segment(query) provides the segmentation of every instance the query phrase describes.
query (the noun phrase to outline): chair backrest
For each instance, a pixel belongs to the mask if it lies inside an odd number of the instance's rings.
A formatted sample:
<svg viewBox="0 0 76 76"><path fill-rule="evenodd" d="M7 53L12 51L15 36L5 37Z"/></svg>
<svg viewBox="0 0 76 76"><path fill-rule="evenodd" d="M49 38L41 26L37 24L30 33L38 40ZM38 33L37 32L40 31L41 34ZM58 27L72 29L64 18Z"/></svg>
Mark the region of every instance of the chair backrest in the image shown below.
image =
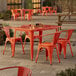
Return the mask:
<svg viewBox="0 0 76 76"><path fill-rule="evenodd" d="M17 9L11 9L12 15L12 16L16 14L17 12L18 14Z"/></svg>
<svg viewBox="0 0 76 76"><path fill-rule="evenodd" d="M52 7L54 8L52 9L57 11L57 7Z"/></svg>
<svg viewBox="0 0 76 76"><path fill-rule="evenodd" d="M10 32L9 27L3 27L3 29L7 37L10 37Z"/></svg>
<svg viewBox="0 0 76 76"><path fill-rule="evenodd" d="M10 67L0 68L0 70L4 70L9 69L18 68L18 71L17 76L31 76L32 72L29 68L24 67L20 66L14 66Z"/></svg>
<svg viewBox="0 0 76 76"><path fill-rule="evenodd" d="M18 67L18 76L31 76L32 72L31 70L25 67Z"/></svg>
<svg viewBox="0 0 76 76"><path fill-rule="evenodd" d="M49 7L48 10L51 11L52 11L52 7Z"/></svg>
<svg viewBox="0 0 76 76"><path fill-rule="evenodd" d="M33 9L31 9L30 14L33 15Z"/></svg>
<svg viewBox="0 0 76 76"><path fill-rule="evenodd" d="M42 7L42 11L46 11L46 7Z"/></svg>
<svg viewBox="0 0 76 76"><path fill-rule="evenodd" d="M53 40L53 44L56 44L59 38L60 34L60 32L56 32L54 35Z"/></svg>
<svg viewBox="0 0 76 76"><path fill-rule="evenodd" d="M12 9L11 10L12 16L15 16L15 13L17 13L16 10Z"/></svg>
<svg viewBox="0 0 76 76"><path fill-rule="evenodd" d="M67 36L67 40L69 40L71 38L72 34L72 33L74 30L75 29L70 29L66 31Z"/></svg>
<svg viewBox="0 0 76 76"><path fill-rule="evenodd" d="M17 13L17 9L12 10L15 12L13 13Z"/></svg>
<svg viewBox="0 0 76 76"><path fill-rule="evenodd" d="M71 29L67 30L60 31L63 32L61 33L66 32L65 37L66 40L69 40L71 38L72 34L72 33L74 30L75 29Z"/></svg>

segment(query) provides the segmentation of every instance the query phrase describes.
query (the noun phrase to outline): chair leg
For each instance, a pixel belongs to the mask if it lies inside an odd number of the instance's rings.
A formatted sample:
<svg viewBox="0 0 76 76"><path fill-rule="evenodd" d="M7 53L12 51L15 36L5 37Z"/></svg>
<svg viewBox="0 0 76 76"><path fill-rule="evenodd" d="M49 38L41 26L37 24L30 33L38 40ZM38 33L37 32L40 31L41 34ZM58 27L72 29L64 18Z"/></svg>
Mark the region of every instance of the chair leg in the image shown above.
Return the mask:
<svg viewBox="0 0 76 76"><path fill-rule="evenodd" d="M3 56L5 51L7 41L5 41L5 46L3 52Z"/></svg>
<svg viewBox="0 0 76 76"><path fill-rule="evenodd" d="M48 54L50 62L50 64L52 64L52 60L53 48L48 47L47 50L48 50Z"/></svg>
<svg viewBox="0 0 76 76"><path fill-rule="evenodd" d="M64 45L62 46L64 55L64 60L66 57L66 45Z"/></svg>
<svg viewBox="0 0 76 76"><path fill-rule="evenodd" d="M57 15L57 12L55 10L55 15Z"/></svg>
<svg viewBox="0 0 76 76"><path fill-rule="evenodd" d="M30 20L30 14L28 14L28 16L27 20Z"/></svg>
<svg viewBox="0 0 76 76"><path fill-rule="evenodd" d="M46 61L48 58L48 50L46 48Z"/></svg>
<svg viewBox="0 0 76 76"><path fill-rule="evenodd" d="M59 44L58 45L59 54L61 55L62 50L62 46L63 45Z"/></svg>
<svg viewBox="0 0 76 76"><path fill-rule="evenodd" d="M50 10L50 15L52 15L52 12Z"/></svg>
<svg viewBox="0 0 76 76"><path fill-rule="evenodd" d="M14 15L14 20L15 22L16 18Z"/></svg>
<svg viewBox="0 0 76 76"><path fill-rule="evenodd" d="M39 55L40 47L38 45L38 49L36 59L35 61L37 64L37 60Z"/></svg>
<svg viewBox="0 0 76 76"><path fill-rule="evenodd" d="M23 54L25 54L24 49L23 43L21 38L20 41L21 39L21 41L23 52Z"/></svg>
<svg viewBox="0 0 76 76"><path fill-rule="evenodd" d="M25 48L26 38L25 36L24 42L24 46Z"/></svg>
<svg viewBox="0 0 76 76"><path fill-rule="evenodd" d="M56 46L57 56L60 64L60 60L59 56L57 47Z"/></svg>
<svg viewBox="0 0 76 76"><path fill-rule="evenodd" d="M71 43L69 41L70 50L73 57L72 47L71 49Z"/></svg>
<svg viewBox="0 0 76 76"><path fill-rule="evenodd" d="M11 43L11 44L12 56L13 58L15 51L15 43Z"/></svg>
<svg viewBox="0 0 76 76"><path fill-rule="evenodd" d="M42 15L43 16L46 14L43 12Z"/></svg>
<svg viewBox="0 0 76 76"><path fill-rule="evenodd" d="M47 17L47 13L46 11L46 15Z"/></svg>

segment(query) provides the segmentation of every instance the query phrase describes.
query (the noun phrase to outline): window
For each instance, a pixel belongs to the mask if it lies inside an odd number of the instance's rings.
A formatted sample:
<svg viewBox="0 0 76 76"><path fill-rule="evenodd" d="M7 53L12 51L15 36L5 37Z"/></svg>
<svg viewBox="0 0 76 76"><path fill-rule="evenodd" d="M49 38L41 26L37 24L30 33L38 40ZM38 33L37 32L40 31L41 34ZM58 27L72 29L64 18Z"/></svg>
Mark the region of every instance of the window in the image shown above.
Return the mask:
<svg viewBox="0 0 76 76"><path fill-rule="evenodd" d="M35 9L39 8L40 10L40 4L41 4L40 0L32 0L33 8Z"/></svg>
<svg viewBox="0 0 76 76"><path fill-rule="evenodd" d="M15 9L22 8L22 0L7 0L7 8L10 9Z"/></svg>

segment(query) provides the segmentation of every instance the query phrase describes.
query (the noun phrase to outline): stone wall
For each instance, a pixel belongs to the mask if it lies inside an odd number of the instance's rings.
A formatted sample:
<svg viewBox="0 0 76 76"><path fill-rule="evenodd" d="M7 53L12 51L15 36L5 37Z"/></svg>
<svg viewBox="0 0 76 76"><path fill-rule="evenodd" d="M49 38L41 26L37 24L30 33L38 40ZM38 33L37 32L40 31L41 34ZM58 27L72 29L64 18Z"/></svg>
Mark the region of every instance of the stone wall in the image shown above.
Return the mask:
<svg viewBox="0 0 76 76"><path fill-rule="evenodd" d="M7 10L7 0L0 0L0 12Z"/></svg>

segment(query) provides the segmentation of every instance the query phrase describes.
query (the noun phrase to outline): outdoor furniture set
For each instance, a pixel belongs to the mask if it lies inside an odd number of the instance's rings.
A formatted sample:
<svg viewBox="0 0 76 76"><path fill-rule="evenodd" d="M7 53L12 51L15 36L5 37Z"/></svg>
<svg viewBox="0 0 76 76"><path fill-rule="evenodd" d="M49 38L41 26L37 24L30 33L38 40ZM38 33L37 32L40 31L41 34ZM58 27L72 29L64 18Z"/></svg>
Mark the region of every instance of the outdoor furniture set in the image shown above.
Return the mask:
<svg viewBox="0 0 76 76"><path fill-rule="evenodd" d="M52 7L46 6L47 7L42 7L41 11L40 9L38 9L37 14L39 13L43 15L46 15L46 17L48 12L51 16L54 12L56 16L57 12L57 8L56 7Z"/></svg>
<svg viewBox="0 0 76 76"><path fill-rule="evenodd" d="M17 18L17 17L21 16L21 20L22 20L22 16L24 16L24 20L27 19L27 20L31 20L32 18L33 13L33 9L11 9L12 15L12 19L13 17L15 21Z"/></svg>
<svg viewBox="0 0 76 76"><path fill-rule="evenodd" d="M21 16L21 21L23 16L24 16L24 20L27 19L27 20L31 20L32 18L33 13L33 9L11 9L11 14L12 12L11 19L13 18L15 20L19 17ZM46 6L47 7L42 7L42 10L38 9L37 11L37 15L39 12L40 14L48 16L47 15L47 13L50 13L51 16L53 12L54 13L57 14L57 8L53 7L50 7Z"/></svg>
<svg viewBox="0 0 76 76"><path fill-rule="evenodd" d="M14 56L15 50L15 44L17 40L20 40L22 44L23 55L25 53L24 50L26 38L29 38L30 40L30 50L31 60L33 60L33 56L34 48L33 49L34 45L34 39L37 38L39 39L38 49L36 59L36 63L39 55L40 50L41 51L44 51L41 49L45 48L46 50L46 61L48 56L49 57L50 63L51 65L52 63L52 59L53 49L56 48L58 59L60 63L59 53L60 55L62 51L63 48L64 58L66 58L66 47L67 43L69 43L72 56L73 56L72 50L70 42L70 38L72 34L73 30L74 29L71 29L63 31L58 31L58 28L61 26L51 25L47 25L39 24L33 25L29 24L31 25L23 25L20 27L10 27L6 26L8 27L3 27L3 31L4 30L7 37L5 43L5 47L6 47L7 40L8 41L10 41L11 45L12 52L12 56ZM21 38L22 37L17 38L16 36L16 32L19 31L23 32L23 30L26 34L24 42L24 46ZM52 42L44 42L43 44L42 39L44 36L50 36L48 35L53 35L53 39ZM54 33L43 35L43 31L50 30L54 30L55 28L56 32ZM9 34L9 30L7 29L13 29L14 31L14 37L10 37ZM61 38L59 37L62 32L66 32L65 38ZM38 35L34 35L34 32L38 32L39 34ZM3 54L4 54L5 48L4 48ZM57 47L58 44L58 49Z"/></svg>

